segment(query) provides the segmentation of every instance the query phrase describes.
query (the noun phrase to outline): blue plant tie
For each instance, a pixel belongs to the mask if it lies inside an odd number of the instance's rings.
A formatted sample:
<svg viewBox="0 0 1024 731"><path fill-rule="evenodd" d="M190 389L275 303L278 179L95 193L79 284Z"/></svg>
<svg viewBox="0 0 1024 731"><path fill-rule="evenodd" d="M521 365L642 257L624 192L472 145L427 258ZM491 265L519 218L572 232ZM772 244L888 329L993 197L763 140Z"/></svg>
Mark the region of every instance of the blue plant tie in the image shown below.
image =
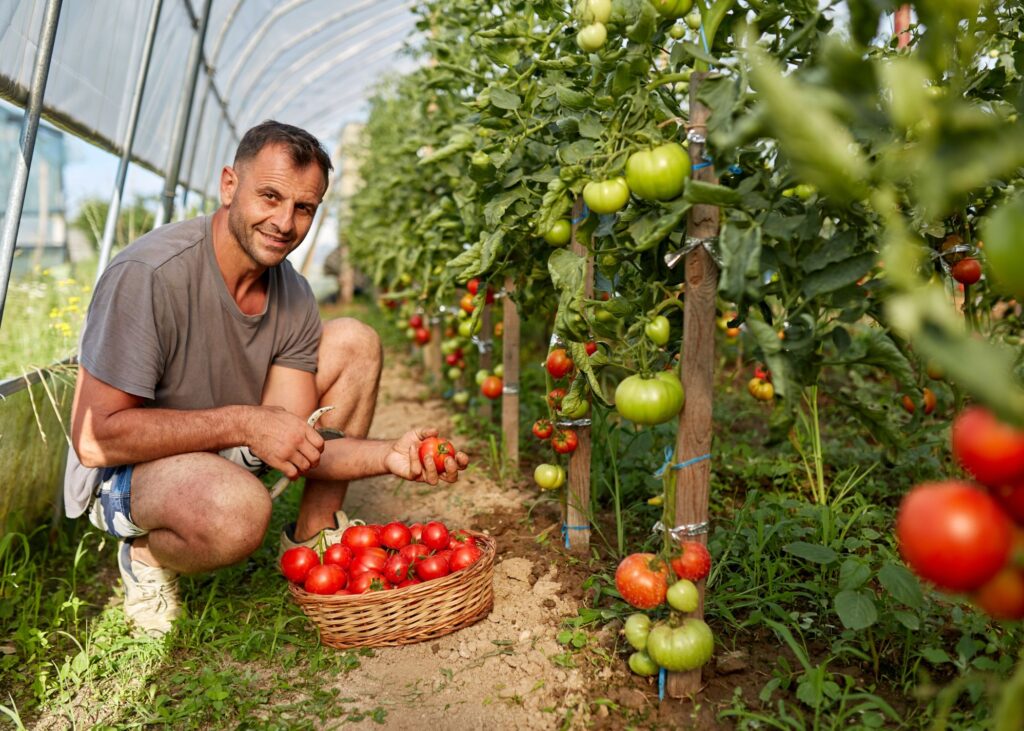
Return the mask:
<svg viewBox="0 0 1024 731"><path fill-rule="evenodd" d="M660 668L658 676L658 692L659 702L664 700L667 675L667 672L665 668Z"/></svg>
<svg viewBox="0 0 1024 731"><path fill-rule="evenodd" d="M580 216L575 218L571 219L571 224L576 225L587 219L590 213L590 211L585 201Z"/></svg>
<svg viewBox="0 0 1024 731"><path fill-rule="evenodd" d="M709 158L705 158L705 160L699 163L692 165L692 170L697 170L708 167L712 166L712 160Z"/></svg>
<svg viewBox="0 0 1024 731"><path fill-rule="evenodd" d="M705 52L710 56L710 51L707 40L704 28L702 23L700 29L700 33L701 37L704 47Z"/></svg>
<svg viewBox="0 0 1024 731"><path fill-rule="evenodd" d="M680 463L671 464L673 452L672 447L666 446L664 452L664 463L652 474L656 478L661 478L667 469L671 469L676 471L711 458L711 454L709 453L695 457Z"/></svg>
<svg viewBox="0 0 1024 731"><path fill-rule="evenodd" d="M570 549L569 532L571 530L590 530L590 525L578 526L570 526L563 523L561 529L566 549Z"/></svg>
<svg viewBox="0 0 1024 731"><path fill-rule="evenodd" d="M742 174L742 167L737 164L733 164L728 167L728 172L734 175Z"/></svg>

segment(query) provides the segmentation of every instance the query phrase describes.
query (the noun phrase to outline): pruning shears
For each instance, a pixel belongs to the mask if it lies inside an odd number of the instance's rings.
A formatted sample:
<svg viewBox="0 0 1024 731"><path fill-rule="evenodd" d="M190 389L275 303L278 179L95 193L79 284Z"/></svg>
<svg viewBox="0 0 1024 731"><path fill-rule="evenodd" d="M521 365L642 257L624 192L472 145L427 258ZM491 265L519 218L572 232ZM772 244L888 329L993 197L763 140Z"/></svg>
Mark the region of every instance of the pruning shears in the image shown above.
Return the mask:
<svg viewBox="0 0 1024 731"><path fill-rule="evenodd" d="M316 409L311 413L306 422L309 427L314 427L316 423L322 415L336 408L333 404ZM271 489L270 496L272 500L278 497L290 483L290 479L286 476L282 476L276 482ZM334 430L330 430L336 434L340 434Z"/></svg>

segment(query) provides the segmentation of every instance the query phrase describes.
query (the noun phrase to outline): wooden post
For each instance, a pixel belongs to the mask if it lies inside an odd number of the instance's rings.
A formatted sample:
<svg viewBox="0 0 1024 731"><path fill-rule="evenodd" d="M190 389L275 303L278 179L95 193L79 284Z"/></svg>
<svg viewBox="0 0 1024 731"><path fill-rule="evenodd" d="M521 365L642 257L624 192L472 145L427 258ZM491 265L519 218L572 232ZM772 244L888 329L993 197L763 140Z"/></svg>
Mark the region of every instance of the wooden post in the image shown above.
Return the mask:
<svg viewBox="0 0 1024 731"><path fill-rule="evenodd" d="M482 306L481 319L481 327L479 335L479 369L490 371L493 359L493 335L491 306L485 302ZM481 418L486 422L491 422L493 415L493 408L491 399L484 399L480 410Z"/></svg>
<svg viewBox="0 0 1024 731"><path fill-rule="evenodd" d="M699 244L685 256L685 302L683 347L681 374L686 400L680 419L676 448L676 461L681 463L711 454L714 363L715 308L718 283L718 268L705 247ZM706 544L711 459L701 459L679 470L676 479L675 513L677 526L694 526L691 538ZM690 97L691 125L689 153L693 161L704 161L706 126L709 110L697 100L697 91L707 72L695 72L691 78ZM719 208L699 203L690 210L687 226L687 241L712 241L719 235ZM669 674L667 687L670 697L694 696L701 688L701 674L699 670ZM712 165L694 170L693 179L716 184L717 178ZM701 580L698 584L700 600L695 616L703 617L705 580Z"/></svg>
<svg viewBox="0 0 1024 731"><path fill-rule="evenodd" d="M590 515L589 510L591 459L591 436L590 419L586 418L586 425L575 427L578 438L578 446L571 454L569 462L568 489L565 510L565 524L567 532L569 549L575 552L585 552L589 551L590 535ZM576 241L576 231L583 216L584 204L581 197L575 201L572 210L572 227L571 250L576 254L587 257L584 284L585 297L593 297L593 261L585 247Z"/></svg>
<svg viewBox="0 0 1024 731"><path fill-rule="evenodd" d="M428 375L431 390L436 392L441 389L443 376L442 371L443 360L440 347L443 334L441 316L435 316L425 315L426 322L425 326L429 327L431 338L429 342L423 349L423 355L424 365Z"/></svg>
<svg viewBox="0 0 1024 731"><path fill-rule="evenodd" d="M505 296L503 300L503 354L502 358L503 370L502 428L505 457L510 462L514 475L519 466L519 429L520 323L517 307L511 297L514 287L514 280L508 276L505 281Z"/></svg>

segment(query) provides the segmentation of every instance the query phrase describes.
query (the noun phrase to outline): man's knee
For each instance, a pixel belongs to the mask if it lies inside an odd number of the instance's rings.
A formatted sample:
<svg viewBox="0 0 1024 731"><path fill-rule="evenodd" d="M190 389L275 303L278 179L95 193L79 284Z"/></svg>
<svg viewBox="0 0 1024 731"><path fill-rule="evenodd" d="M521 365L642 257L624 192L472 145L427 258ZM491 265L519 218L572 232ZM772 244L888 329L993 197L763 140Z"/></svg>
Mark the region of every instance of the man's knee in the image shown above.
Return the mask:
<svg viewBox="0 0 1024 731"><path fill-rule="evenodd" d="M262 543L270 522L272 503L267 489L255 476L240 471L237 477L238 482L229 489L213 490L201 538L210 549L216 562L221 565L229 565L241 561L256 551Z"/></svg>
<svg viewBox="0 0 1024 731"><path fill-rule="evenodd" d="M337 367L358 364L360 370L370 372L379 371L382 361L382 344L378 333L370 326L353 318L338 318L325 323L320 348L320 360L323 365L325 360L329 371L331 363Z"/></svg>

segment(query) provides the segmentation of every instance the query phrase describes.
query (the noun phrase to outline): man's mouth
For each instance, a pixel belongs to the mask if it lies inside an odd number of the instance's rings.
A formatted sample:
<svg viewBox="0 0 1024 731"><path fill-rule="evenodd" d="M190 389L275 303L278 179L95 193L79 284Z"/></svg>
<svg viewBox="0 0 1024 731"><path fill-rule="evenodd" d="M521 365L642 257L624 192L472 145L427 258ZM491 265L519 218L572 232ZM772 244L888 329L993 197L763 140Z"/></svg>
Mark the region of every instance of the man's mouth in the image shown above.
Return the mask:
<svg viewBox="0 0 1024 731"><path fill-rule="evenodd" d="M291 244L292 238L273 234L262 230L257 229L262 236L274 245L285 247Z"/></svg>

